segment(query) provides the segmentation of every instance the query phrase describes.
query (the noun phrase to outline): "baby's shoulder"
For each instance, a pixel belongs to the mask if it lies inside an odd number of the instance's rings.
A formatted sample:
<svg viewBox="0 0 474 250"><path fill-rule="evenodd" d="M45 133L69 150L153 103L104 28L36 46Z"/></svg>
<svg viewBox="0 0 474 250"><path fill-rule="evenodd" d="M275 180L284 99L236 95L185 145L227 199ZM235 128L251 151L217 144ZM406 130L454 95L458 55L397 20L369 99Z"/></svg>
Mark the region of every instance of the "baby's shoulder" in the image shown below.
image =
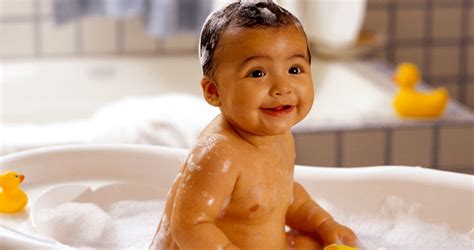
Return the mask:
<svg viewBox="0 0 474 250"><path fill-rule="evenodd" d="M238 167L238 164L236 164L236 154L235 149L233 146L232 138L230 138L224 134L213 133L200 136L196 145L192 150L188 158L187 163L188 167L193 166L200 166L200 168L206 168L206 171L209 172L219 171L221 172L236 171Z"/></svg>

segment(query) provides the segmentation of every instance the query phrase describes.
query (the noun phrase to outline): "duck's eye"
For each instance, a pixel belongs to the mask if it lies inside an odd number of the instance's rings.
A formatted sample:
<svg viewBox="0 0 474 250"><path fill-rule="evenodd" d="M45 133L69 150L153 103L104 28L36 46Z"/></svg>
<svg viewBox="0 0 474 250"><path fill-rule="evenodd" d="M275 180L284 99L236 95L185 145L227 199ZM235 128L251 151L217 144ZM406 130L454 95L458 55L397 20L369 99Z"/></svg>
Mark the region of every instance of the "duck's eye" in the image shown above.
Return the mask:
<svg viewBox="0 0 474 250"><path fill-rule="evenodd" d="M19 176L17 175L15 175L15 178L19 178Z"/></svg>
<svg viewBox="0 0 474 250"><path fill-rule="evenodd" d="M253 78L259 78L265 76L265 73L261 70L255 70L251 72L250 71L250 76Z"/></svg>
<svg viewBox="0 0 474 250"><path fill-rule="evenodd" d="M292 67L288 70L289 74L300 74L302 71L300 67L295 67L297 66L293 67Z"/></svg>

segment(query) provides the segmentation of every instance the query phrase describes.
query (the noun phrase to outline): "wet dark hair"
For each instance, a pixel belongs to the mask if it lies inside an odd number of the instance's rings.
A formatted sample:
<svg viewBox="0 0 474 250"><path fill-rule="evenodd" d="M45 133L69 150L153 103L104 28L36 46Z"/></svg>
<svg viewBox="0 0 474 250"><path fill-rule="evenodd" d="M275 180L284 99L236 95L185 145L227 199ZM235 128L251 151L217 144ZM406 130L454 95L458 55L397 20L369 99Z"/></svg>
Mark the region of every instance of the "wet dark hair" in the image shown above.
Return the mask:
<svg viewBox="0 0 474 250"><path fill-rule="evenodd" d="M220 39L225 30L229 27L256 28L277 27L282 27L288 25L293 25L303 32L306 38L306 35L300 22L297 18L288 11L270 0L263 1L240 1L232 3L225 7L210 14L204 24L201 33L199 47L199 57L204 75L210 76L215 72L214 55ZM308 46L307 52L311 64L311 54Z"/></svg>

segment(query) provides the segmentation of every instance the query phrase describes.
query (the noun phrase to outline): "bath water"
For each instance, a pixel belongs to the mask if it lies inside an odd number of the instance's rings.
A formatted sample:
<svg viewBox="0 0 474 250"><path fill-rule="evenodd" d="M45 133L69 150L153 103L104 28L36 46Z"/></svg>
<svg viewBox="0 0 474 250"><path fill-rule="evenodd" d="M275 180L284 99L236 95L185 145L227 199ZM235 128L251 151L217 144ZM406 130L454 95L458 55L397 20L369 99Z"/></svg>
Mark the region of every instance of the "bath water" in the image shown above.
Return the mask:
<svg viewBox="0 0 474 250"><path fill-rule="evenodd" d="M160 219L164 206L164 201L155 200L151 201L120 201L106 208L102 208L93 203L65 203L53 209L46 209L40 213L38 222L37 233L53 238L65 244L77 247L108 248L137 248L142 249L146 248L153 237ZM450 230L448 226L427 223L419 219L416 214L419 204L409 204L396 197L388 197L380 208L377 214L369 216L347 215L327 201L318 199L318 203L332 214L335 219L353 229L359 237L360 243L359 249L384 249L391 250L398 249L402 250L417 249L452 249L461 250L474 249L474 235L473 231L461 234Z"/></svg>

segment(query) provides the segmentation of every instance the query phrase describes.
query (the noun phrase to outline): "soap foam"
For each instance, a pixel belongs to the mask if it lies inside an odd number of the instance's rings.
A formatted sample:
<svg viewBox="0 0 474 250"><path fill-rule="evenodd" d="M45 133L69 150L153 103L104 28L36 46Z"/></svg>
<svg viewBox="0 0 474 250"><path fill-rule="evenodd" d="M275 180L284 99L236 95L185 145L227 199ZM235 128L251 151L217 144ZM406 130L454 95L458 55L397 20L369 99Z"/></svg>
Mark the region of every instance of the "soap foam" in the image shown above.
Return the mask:
<svg viewBox="0 0 474 250"><path fill-rule="evenodd" d="M37 225L37 233L53 238L65 244L76 247L83 247L115 249L122 248L147 248L155 233L162 213L164 209L164 201L153 200L155 201L121 201L114 203L105 210L95 204L89 203L76 203L72 202L64 203L53 209L43 209L39 214Z"/></svg>
<svg viewBox="0 0 474 250"><path fill-rule="evenodd" d="M53 209L46 209L39 213L37 232L46 236L54 238L63 243L77 247L85 247L114 249L123 248L147 248L154 235L164 208L164 201L155 200L151 201L122 201L114 203L110 207L103 209L92 203L65 203ZM409 204L394 196L387 198L376 214L366 215L351 215L345 214L326 200L318 200L319 204L331 213L336 220L354 230L359 238L360 250L367 249L407 250L416 249L452 249L461 250L474 249L474 230L466 233L456 233L445 224L433 224L422 221L417 215L418 204ZM218 216L223 216L231 197L227 197ZM168 226L166 221L164 227Z"/></svg>
<svg viewBox="0 0 474 250"><path fill-rule="evenodd" d="M390 196L383 202L377 214L365 215L348 215L343 213L337 208L330 203L324 200L318 200L318 203L330 213L336 220L354 230L359 239L359 248L368 250L377 249L398 250L443 249L455 249L460 250L474 249L474 240L470 237L468 233L462 234L451 230L447 224L434 224L423 221L418 217L417 211L421 204L415 203L409 204L398 197Z"/></svg>
<svg viewBox="0 0 474 250"><path fill-rule="evenodd" d="M88 203L74 203L64 203L53 209L43 209L39 211L36 223L37 223L37 233L56 239L61 242L72 246L81 247L96 245L100 242L107 226L112 222L110 216L96 204Z"/></svg>

